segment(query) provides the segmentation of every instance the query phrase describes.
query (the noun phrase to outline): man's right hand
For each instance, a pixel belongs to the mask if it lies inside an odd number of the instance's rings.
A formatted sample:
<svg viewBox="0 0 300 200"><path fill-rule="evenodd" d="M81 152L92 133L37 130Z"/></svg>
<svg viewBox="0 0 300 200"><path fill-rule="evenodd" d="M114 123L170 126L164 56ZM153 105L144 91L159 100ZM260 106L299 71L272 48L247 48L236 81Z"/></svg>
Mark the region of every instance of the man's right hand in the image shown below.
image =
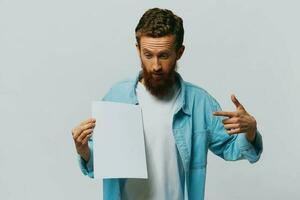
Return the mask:
<svg viewBox="0 0 300 200"><path fill-rule="evenodd" d="M87 162L89 161L90 157L90 151L88 145L88 139L91 137L93 130L95 126L96 121L94 118L90 118L86 120L81 122L79 125L72 129L72 133L77 153Z"/></svg>

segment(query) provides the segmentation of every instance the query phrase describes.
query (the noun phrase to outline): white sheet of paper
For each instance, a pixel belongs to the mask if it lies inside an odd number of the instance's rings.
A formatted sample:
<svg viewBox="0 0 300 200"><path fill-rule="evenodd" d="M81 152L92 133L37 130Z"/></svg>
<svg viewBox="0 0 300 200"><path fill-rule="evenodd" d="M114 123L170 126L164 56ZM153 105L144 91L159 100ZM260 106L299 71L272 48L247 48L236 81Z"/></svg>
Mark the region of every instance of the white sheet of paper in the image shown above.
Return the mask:
<svg viewBox="0 0 300 200"><path fill-rule="evenodd" d="M108 178L148 178L147 169L145 151L144 135L143 130L142 115L140 106L136 105L103 101L92 102L92 115L96 120L96 125L93 131L94 168L94 177L99 179Z"/></svg>

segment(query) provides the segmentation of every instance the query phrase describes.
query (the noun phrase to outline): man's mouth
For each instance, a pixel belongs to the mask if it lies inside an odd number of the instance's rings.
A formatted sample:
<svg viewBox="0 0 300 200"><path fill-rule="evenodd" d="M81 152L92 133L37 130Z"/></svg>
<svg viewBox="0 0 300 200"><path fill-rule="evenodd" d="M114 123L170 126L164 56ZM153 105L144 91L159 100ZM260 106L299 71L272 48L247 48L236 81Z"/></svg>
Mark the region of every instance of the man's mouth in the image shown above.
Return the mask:
<svg viewBox="0 0 300 200"><path fill-rule="evenodd" d="M152 73L153 78L157 79L161 79L163 77L163 73Z"/></svg>
<svg viewBox="0 0 300 200"><path fill-rule="evenodd" d="M163 75L163 73L153 73L151 74L155 77L162 77Z"/></svg>

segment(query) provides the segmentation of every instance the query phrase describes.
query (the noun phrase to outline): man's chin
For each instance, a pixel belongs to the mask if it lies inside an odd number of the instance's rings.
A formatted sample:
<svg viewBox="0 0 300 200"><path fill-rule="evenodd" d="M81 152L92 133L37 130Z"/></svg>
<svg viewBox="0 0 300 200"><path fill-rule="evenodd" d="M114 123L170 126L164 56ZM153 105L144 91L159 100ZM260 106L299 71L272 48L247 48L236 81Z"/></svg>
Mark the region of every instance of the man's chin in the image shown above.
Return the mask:
<svg viewBox="0 0 300 200"><path fill-rule="evenodd" d="M147 82L148 84L149 82L149 87L154 87L156 88L165 87L166 83L166 81L164 79L160 78L150 78L152 79Z"/></svg>
<svg viewBox="0 0 300 200"><path fill-rule="evenodd" d="M163 98L163 97L168 95L169 94L172 87L172 83L168 82L163 79L150 79L152 80L147 80L145 81L145 85L148 91L153 95L159 98Z"/></svg>

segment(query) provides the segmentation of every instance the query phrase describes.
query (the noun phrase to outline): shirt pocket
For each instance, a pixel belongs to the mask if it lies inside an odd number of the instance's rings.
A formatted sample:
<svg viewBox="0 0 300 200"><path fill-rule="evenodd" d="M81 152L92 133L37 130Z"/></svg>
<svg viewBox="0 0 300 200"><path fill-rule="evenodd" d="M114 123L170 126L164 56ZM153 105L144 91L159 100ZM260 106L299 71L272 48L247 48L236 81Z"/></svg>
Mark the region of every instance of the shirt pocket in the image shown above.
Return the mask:
<svg viewBox="0 0 300 200"><path fill-rule="evenodd" d="M208 135L208 131L205 129L200 129L202 130L193 131L192 141L191 156L191 163L190 167L193 169L198 168L205 168L207 163L207 155L208 145L207 141Z"/></svg>

